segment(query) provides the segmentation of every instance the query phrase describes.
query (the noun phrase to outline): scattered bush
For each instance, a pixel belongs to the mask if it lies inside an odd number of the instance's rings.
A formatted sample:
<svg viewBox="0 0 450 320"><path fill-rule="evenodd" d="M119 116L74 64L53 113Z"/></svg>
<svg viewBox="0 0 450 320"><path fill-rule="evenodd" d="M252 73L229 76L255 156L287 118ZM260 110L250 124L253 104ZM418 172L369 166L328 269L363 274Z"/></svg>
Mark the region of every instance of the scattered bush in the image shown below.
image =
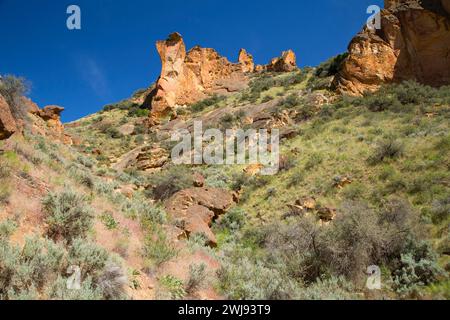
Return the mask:
<svg viewBox="0 0 450 320"><path fill-rule="evenodd" d="M148 117L149 113L150 113L149 109L144 108L136 106L135 106L131 108L130 109L128 112L128 116L131 117Z"/></svg>
<svg viewBox="0 0 450 320"><path fill-rule="evenodd" d="M145 240L144 256L150 259L154 264L158 266L164 262L169 260L177 255L177 251L169 242L166 235L162 229L156 228L156 230L148 235Z"/></svg>
<svg viewBox="0 0 450 320"><path fill-rule="evenodd" d="M415 244L411 243L407 252L401 255L400 265L393 275L393 287L400 295L412 297L414 294L416 297L420 295L420 289L425 286L436 282L440 277L446 275L443 269L437 264L437 256L429 244L425 242Z"/></svg>
<svg viewBox="0 0 450 320"><path fill-rule="evenodd" d="M234 300L287 300L295 298L296 284L281 273L277 269L273 269L266 266L260 261L252 261L246 257L241 257L231 263L227 262L218 270L217 274L221 290L225 293L228 298Z"/></svg>
<svg viewBox="0 0 450 320"><path fill-rule="evenodd" d="M90 169L94 167L95 163L93 159L80 155L77 158L77 162L86 167L86 168L90 168Z"/></svg>
<svg viewBox="0 0 450 320"><path fill-rule="evenodd" d="M70 243L75 239L81 237L85 237L92 225L93 219L93 215L91 209L87 206L87 202L85 197L70 190L65 190L59 193L50 193L43 199L43 206L46 214L45 221L47 224L47 235L54 240L66 240Z"/></svg>
<svg viewBox="0 0 450 320"><path fill-rule="evenodd" d="M175 166L168 170L161 173L157 175L153 175L150 179L150 182L153 186L148 192L151 197L158 200L165 200L169 198L176 193L181 190L191 187L193 183L192 173L188 168L181 166Z"/></svg>
<svg viewBox="0 0 450 320"><path fill-rule="evenodd" d="M166 275L159 279L159 283L163 288L165 290L169 293L169 298L174 300L178 300L183 299L186 295L186 291L184 290L184 286L182 281L170 275Z"/></svg>
<svg viewBox="0 0 450 320"><path fill-rule="evenodd" d="M10 185L3 181L0 181L1 182L0 189L0 205L3 205L8 203L11 194L11 190Z"/></svg>
<svg viewBox="0 0 450 320"><path fill-rule="evenodd" d="M246 214L244 210L238 207L235 207L231 209L220 219L219 225L221 228L226 229L233 231L237 231L241 229L245 224L246 218Z"/></svg>
<svg viewBox="0 0 450 320"><path fill-rule="evenodd" d="M44 240L35 237L33 238L27 238L22 250L15 246L10 245L6 238L0 238L0 278L0 300L5 300L21 298L32 299L37 299L39 291L43 289L47 283L51 281L52 277L60 272L62 268L64 253L63 249L50 241Z"/></svg>
<svg viewBox="0 0 450 320"><path fill-rule="evenodd" d="M103 223L105 227L109 230L114 230L118 228L119 227L119 223L115 220L113 215L111 214L113 213L104 212L100 217L100 219Z"/></svg>
<svg viewBox="0 0 450 320"><path fill-rule="evenodd" d="M116 128L112 127L108 127L104 133L109 137L113 139L118 139L123 137L122 133L119 132Z"/></svg>
<svg viewBox="0 0 450 320"><path fill-rule="evenodd" d="M375 165L382 162L387 159L395 159L403 155L404 145L400 141L393 138L388 138L378 142L376 147L368 159L368 164Z"/></svg>
<svg viewBox="0 0 450 320"><path fill-rule="evenodd" d="M185 284L184 288L186 293L190 295L194 294L203 286L207 276L206 271L206 265L203 263L199 264L191 264L189 267L189 276Z"/></svg>
<svg viewBox="0 0 450 320"><path fill-rule="evenodd" d="M218 104L226 98L225 96L213 95L212 97L208 98L191 105L191 108L193 112L200 112L207 108L207 107Z"/></svg>
<svg viewBox="0 0 450 320"><path fill-rule="evenodd" d="M318 77L327 77L336 75L339 71L341 67L343 61L348 57L348 53L343 53L331 58L317 67L315 74Z"/></svg>
<svg viewBox="0 0 450 320"><path fill-rule="evenodd" d="M27 108L21 100L21 97L25 95L29 90L29 86L26 82L25 79L10 75L6 75L8 76L0 77L0 94L4 97L10 108L13 115L17 119L26 119L27 115Z"/></svg>
<svg viewBox="0 0 450 320"><path fill-rule="evenodd" d="M343 277L329 277L331 278L320 279L306 287L300 290L300 294L299 299L304 300L358 300L360 297L355 293L355 289L352 283L347 280Z"/></svg>

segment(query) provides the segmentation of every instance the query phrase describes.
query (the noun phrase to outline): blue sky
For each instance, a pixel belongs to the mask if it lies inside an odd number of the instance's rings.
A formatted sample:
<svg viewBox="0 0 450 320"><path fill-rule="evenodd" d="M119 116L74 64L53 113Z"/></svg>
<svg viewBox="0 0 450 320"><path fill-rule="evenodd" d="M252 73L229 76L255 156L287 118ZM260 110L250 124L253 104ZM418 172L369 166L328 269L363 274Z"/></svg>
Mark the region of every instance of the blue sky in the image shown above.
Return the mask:
<svg viewBox="0 0 450 320"><path fill-rule="evenodd" d="M269 0L229 0L225 1L207 0L173 0L169 1L129 0L0 0L0 74L13 74L25 77L32 83L31 98L41 106L56 104L66 107L63 117L63 121L71 121L100 110L106 104L126 98L136 90L150 85L158 77L161 66L155 47L155 41L166 37L170 32L177 31L183 35L188 48L198 44L205 47L212 47L232 61L236 60L240 48L246 48L254 57L257 63L265 63L285 50L291 48L296 52L299 66L316 65L332 56L345 51L353 35L360 30L367 18L366 9L371 4L382 5L382 0L318 0L314 1L294 0L277 1ZM82 14L82 30L69 31L66 26L66 8L73 3L80 6Z"/></svg>

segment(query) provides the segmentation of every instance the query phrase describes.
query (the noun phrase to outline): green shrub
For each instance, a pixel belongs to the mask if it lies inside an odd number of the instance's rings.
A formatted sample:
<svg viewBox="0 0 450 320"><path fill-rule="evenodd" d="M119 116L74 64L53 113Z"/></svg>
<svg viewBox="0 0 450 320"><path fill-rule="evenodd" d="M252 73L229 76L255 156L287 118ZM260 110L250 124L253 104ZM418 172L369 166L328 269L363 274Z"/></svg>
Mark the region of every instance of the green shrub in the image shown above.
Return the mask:
<svg viewBox="0 0 450 320"><path fill-rule="evenodd" d="M355 182L357 183L353 183L346 187L343 191L343 195L345 199L352 200L357 200L363 197L364 191L366 188L363 184L359 183Z"/></svg>
<svg viewBox="0 0 450 320"><path fill-rule="evenodd" d="M2 205L7 204L11 195L11 188L9 184L3 181L0 181L1 182L0 189L0 205Z"/></svg>
<svg viewBox="0 0 450 320"><path fill-rule="evenodd" d="M94 179L92 175L89 172L79 171L75 177L78 182L82 185L90 189L93 189L95 185Z"/></svg>
<svg viewBox="0 0 450 320"><path fill-rule="evenodd" d="M355 291L354 285L343 277L329 277L331 278L320 279L304 288L300 290L300 295L299 299L304 300L356 300L360 299L360 298Z"/></svg>
<svg viewBox="0 0 450 320"><path fill-rule="evenodd" d="M189 275L184 287L186 293L190 295L194 294L200 289L201 289L204 284L206 280L207 275L206 270L206 265L203 263L199 264L191 264L189 267Z"/></svg>
<svg viewBox="0 0 450 320"><path fill-rule="evenodd" d="M444 221L450 217L450 197L440 199L433 201L432 206L432 210L431 210L433 222L435 223L439 223L443 221Z"/></svg>
<svg viewBox="0 0 450 320"><path fill-rule="evenodd" d="M17 227L17 225L13 220L9 220L9 219L0 223L0 241L3 240L7 240L15 231Z"/></svg>
<svg viewBox="0 0 450 320"><path fill-rule="evenodd" d="M136 106L133 106L128 112L128 116L131 117L148 117L149 113L150 113L149 109L144 109L140 107Z"/></svg>
<svg viewBox="0 0 450 320"><path fill-rule="evenodd" d="M292 108L296 106L300 103L300 100L298 94L294 93L289 95L286 98L281 101L281 105L282 105L287 108Z"/></svg>
<svg viewBox="0 0 450 320"><path fill-rule="evenodd" d="M157 175L153 175L150 179L150 182L153 186L148 192L150 196L157 200L165 200L169 198L177 192L190 187L193 185L193 180L191 171L187 168L182 166L176 166Z"/></svg>
<svg viewBox="0 0 450 320"><path fill-rule="evenodd" d="M166 234L162 229L156 227L156 230L148 235L145 240L144 255L147 258L151 260L154 264L158 266L176 256L177 252L175 248L170 244Z"/></svg>
<svg viewBox="0 0 450 320"><path fill-rule="evenodd" d="M212 97L205 99L194 104L190 106L193 112L200 112L207 108L208 107L217 104L222 101L226 99L225 98L224 96L214 95Z"/></svg>
<svg viewBox="0 0 450 320"><path fill-rule="evenodd" d="M119 132L116 128L112 127L108 127L108 129L106 129L105 134L109 137L113 139L118 139L123 137L122 133Z"/></svg>
<svg viewBox="0 0 450 320"><path fill-rule="evenodd" d="M266 103L273 100L274 98L274 97L270 95L266 95L266 97L265 95L261 102L264 103Z"/></svg>
<svg viewBox="0 0 450 320"><path fill-rule="evenodd" d="M119 227L119 223L115 220L113 215L111 214L113 213L104 212L100 217L100 219L103 223L105 227L109 230L114 230L118 228Z"/></svg>
<svg viewBox="0 0 450 320"><path fill-rule="evenodd" d="M237 231L241 229L245 224L246 218L246 214L244 210L238 207L235 207L231 209L220 219L219 226L223 229L227 229L233 231Z"/></svg>
<svg viewBox="0 0 450 320"><path fill-rule="evenodd" d="M79 237L85 237L92 225L93 219L92 211L88 205L85 197L70 190L65 190L58 193L50 193L43 199L43 207L46 214L45 221L47 225L47 235L54 240L60 240L64 239L70 242Z"/></svg>
<svg viewBox="0 0 450 320"><path fill-rule="evenodd" d="M0 78L0 94L4 97L10 108L13 115L16 119L26 119L27 115L27 108L21 100L21 97L25 95L29 90L29 86L24 78L22 78L10 75L5 76Z"/></svg>
<svg viewBox="0 0 450 320"><path fill-rule="evenodd" d="M33 149L26 145L23 145L16 143L14 147L14 151L18 154L21 155L27 160L37 166L41 165L43 161L43 157L41 154L37 154L37 151Z"/></svg>
<svg viewBox="0 0 450 320"><path fill-rule="evenodd" d="M268 90L276 86L276 83L274 79L270 77L262 77L264 78L260 78L253 80L250 84L250 89L251 93L260 93Z"/></svg>
<svg viewBox="0 0 450 320"><path fill-rule="evenodd" d="M159 279L159 283L163 288L165 290L169 293L170 299L177 300L183 299L186 295L186 291L184 290L184 286L182 281L173 276L169 275L166 275Z"/></svg>
<svg viewBox="0 0 450 320"><path fill-rule="evenodd" d="M63 261L64 253L63 249L50 241L44 240L35 237L33 238L27 238L25 244L22 249L15 246L10 245L6 238L0 240L0 300L4 300L21 298L38 299L38 292L44 288L47 283L51 281L53 277L61 271Z"/></svg>
<svg viewBox="0 0 450 320"><path fill-rule="evenodd" d="M400 266L393 272L393 287L398 293L405 296L420 295L420 290L421 288L437 281L440 277L445 276L445 271L437 264L437 255L433 250L429 244L425 242L415 244L411 244L407 252L402 254Z"/></svg>
<svg viewBox="0 0 450 320"><path fill-rule="evenodd" d="M398 108L400 104L396 96L390 95L369 95L364 101L364 103L370 111L375 112L379 112L389 110L394 108Z"/></svg>
<svg viewBox="0 0 450 320"><path fill-rule="evenodd" d="M90 169L94 167L95 163L93 159L80 155L77 158L77 162L86 167L86 168L90 168Z"/></svg>
<svg viewBox="0 0 450 320"><path fill-rule="evenodd" d="M336 75L339 71L341 67L343 61L348 57L348 53L343 53L331 58L317 67L315 74L318 77L327 77Z"/></svg>
<svg viewBox="0 0 450 320"><path fill-rule="evenodd" d="M319 165L323 162L323 155L320 153L315 152L317 153L312 153L308 158L307 162L305 164L304 169L308 171L314 168Z"/></svg>
<svg viewBox="0 0 450 320"><path fill-rule="evenodd" d="M276 269L270 268L266 266L260 261L252 261L246 257L241 257L236 260L231 262L225 262L217 273L220 288L227 298L235 300L286 300L295 298L296 284L291 280L287 278L280 272Z"/></svg>
<svg viewBox="0 0 450 320"><path fill-rule="evenodd" d="M378 142L377 145L367 160L369 164L374 165L382 162L387 159L395 159L403 155L404 145L398 140L392 138L388 138Z"/></svg>

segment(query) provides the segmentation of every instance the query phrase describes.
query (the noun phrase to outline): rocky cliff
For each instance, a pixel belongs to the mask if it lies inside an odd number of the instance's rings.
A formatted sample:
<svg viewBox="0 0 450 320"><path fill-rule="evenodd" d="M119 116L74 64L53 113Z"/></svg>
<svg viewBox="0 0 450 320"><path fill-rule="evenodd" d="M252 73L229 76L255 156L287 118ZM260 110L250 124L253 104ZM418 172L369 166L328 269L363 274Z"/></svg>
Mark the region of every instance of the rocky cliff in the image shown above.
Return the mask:
<svg viewBox="0 0 450 320"><path fill-rule="evenodd" d="M421 83L436 86L450 84L450 0L385 0L385 8L381 13L381 29L373 31L365 27L351 42L348 49L349 55L343 63L340 71L333 82L335 87L339 92L355 95L360 95L367 91L377 90L382 84L392 82L414 79Z"/></svg>
<svg viewBox="0 0 450 320"><path fill-rule="evenodd" d="M189 105L214 94L225 94L242 90L247 87L249 80L249 74L256 72L253 57L244 49L240 49L238 63L232 63L226 58L221 56L213 49L196 46L187 52L184 41L179 33L172 33L166 40L157 42L156 46L161 59L162 67L161 74L156 83L156 87L150 94L150 98L146 99L151 106L151 118L156 121L160 117L169 113L176 106ZM265 71L286 72L294 70L296 66L295 54L290 50L283 53L281 57L272 59L269 65L260 67L258 71Z"/></svg>
<svg viewBox="0 0 450 320"><path fill-rule="evenodd" d="M65 133L63 124L60 119L60 115L64 109L63 107L53 105L51 106L47 106L41 109L33 102L29 99L25 97L19 97L16 103L14 101L14 106L10 105L4 97L0 94L0 141L8 138L15 134L21 134L26 127L34 134L39 134L44 136L48 136L67 144L72 144L72 138Z"/></svg>

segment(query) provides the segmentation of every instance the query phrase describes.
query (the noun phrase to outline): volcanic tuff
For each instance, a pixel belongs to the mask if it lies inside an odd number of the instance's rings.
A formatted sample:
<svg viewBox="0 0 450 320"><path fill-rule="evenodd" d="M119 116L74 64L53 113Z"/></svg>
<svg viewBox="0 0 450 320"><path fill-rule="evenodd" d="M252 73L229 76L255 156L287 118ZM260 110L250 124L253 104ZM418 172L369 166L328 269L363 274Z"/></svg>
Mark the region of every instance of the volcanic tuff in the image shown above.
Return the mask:
<svg viewBox="0 0 450 320"><path fill-rule="evenodd" d="M213 49L196 46L187 52L184 41L179 33L172 33L166 40L157 42L156 47L161 58L162 66L161 74L157 81L155 89L150 93L151 99L152 119L156 121L162 116L167 114L177 106L188 105L204 99L213 94L225 94L242 90L246 88L250 79L249 74L255 71L253 57L242 48L239 54L239 63L232 63L226 58L221 56ZM270 65L260 68L260 70L280 72L291 71L296 68L295 54L290 50L283 53L282 57L272 59Z"/></svg>
<svg viewBox="0 0 450 320"><path fill-rule="evenodd" d="M343 63L341 69L334 82L334 86L341 92L354 95L360 95L366 91L375 91L384 83L414 79L423 84L438 86L450 83L450 0L385 0L385 8L381 13L381 29L373 31L365 27L351 42L348 49L349 55Z"/></svg>

